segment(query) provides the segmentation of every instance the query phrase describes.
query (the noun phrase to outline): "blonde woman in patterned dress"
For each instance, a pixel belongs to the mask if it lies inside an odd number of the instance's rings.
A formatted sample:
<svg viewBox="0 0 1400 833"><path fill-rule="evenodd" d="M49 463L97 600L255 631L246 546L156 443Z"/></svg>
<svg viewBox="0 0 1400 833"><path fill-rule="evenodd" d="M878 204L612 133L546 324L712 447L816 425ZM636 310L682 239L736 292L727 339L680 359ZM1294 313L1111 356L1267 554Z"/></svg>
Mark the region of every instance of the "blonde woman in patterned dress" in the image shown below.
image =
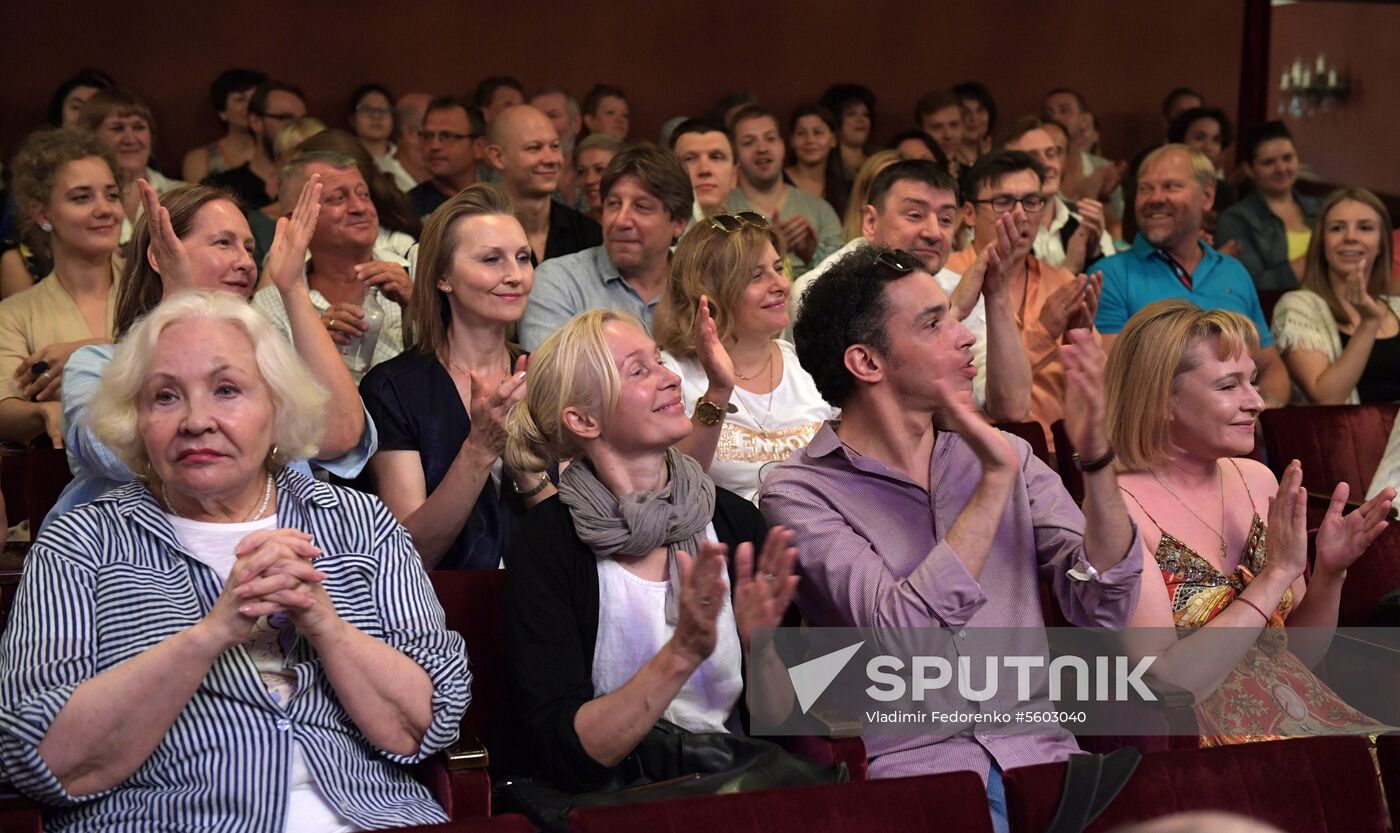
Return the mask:
<svg viewBox="0 0 1400 833"><path fill-rule="evenodd" d="M671 279L655 313L655 336L669 367L681 376L684 404L695 429L677 447L700 462L716 484L752 500L770 468L804 446L836 411L821 398L810 375L802 369L792 343L777 338L788 326L788 294L792 283L784 270L781 242L766 218L754 212L716 215L695 225L682 239L672 260Z"/></svg>
<svg viewBox="0 0 1400 833"><path fill-rule="evenodd" d="M1316 538L1316 559L1310 580L1303 579L1307 562L1306 501L1299 462L1290 462L1280 484L1262 463L1243 457L1253 449L1257 416L1265 406L1255 386L1258 336L1249 320L1227 310L1204 311L1181 299L1150 304L1130 320L1114 347L1106 368L1109 429L1128 509L1141 531L1145 548L1140 601L1130 625L1153 630L1136 633L1137 651L1159 655L1152 672L1194 692L1203 745L1302 735L1383 732L1383 727L1349 707L1308 669L1327 648L1317 640L1289 642L1285 627L1335 628L1341 587L1347 569L1383 529L1395 491L1388 489L1347 516L1342 513L1348 487L1339 483ZM1199 640L1194 629L1210 630L1214 636Z"/></svg>

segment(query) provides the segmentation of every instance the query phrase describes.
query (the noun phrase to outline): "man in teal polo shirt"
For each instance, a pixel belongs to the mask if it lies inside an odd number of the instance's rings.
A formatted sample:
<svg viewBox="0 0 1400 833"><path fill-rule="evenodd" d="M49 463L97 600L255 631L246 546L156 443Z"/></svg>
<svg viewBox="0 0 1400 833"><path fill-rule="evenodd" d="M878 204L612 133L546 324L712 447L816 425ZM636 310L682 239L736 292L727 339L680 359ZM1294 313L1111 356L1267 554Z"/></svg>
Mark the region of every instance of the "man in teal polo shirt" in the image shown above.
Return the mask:
<svg viewBox="0 0 1400 833"><path fill-rule="evenodd" d="M1204 218L1214 199L1215 169L1206 156L1181 144L1170 144L1154 150L1140 164L1135 204L1140 233L1130 251L1101 260L1095 267L1103 272L1103 288L1095 322L1108 349L1134 313L1151 303L1165 298L1184 298L1206 309L1226 309L1249 317L1259 331L1261 349L1256 358L1259 393L1271 407L1287 403L1290 391L1290 379L1275 347L1252 280L1240 262L1213 249L1199 238Z"/></svg>

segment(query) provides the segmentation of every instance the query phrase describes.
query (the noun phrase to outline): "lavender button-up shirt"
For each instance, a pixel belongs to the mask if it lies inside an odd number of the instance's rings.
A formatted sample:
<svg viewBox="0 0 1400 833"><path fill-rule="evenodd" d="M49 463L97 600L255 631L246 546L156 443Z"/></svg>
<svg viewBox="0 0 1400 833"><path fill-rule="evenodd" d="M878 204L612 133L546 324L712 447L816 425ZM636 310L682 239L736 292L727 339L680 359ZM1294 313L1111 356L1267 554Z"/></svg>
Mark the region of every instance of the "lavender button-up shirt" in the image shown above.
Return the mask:
<svg viewBox="0 0 1400 833"><path fill-rule="evenodd" d="M1039 579L1048 576L1053 595L1068 619L1078 626L1125 627L1136 606L1142 562L1137 529L1123 560L1088 582L1072 579L1066 573L1084 563L1084 517L1052 470L1037 458L1023 440L1008 436L1020 456L1022 473L1009 499L979 580L973 578L944 538L969 501L982 471L970 446L953 432L939 432L930 461L931 493L880 460L864 457L843 446L829 422L809 444L775 469L763 484L758 503L768 521L795 529L799 574L798 603L809 624L816 627L950 627L1042 628L1043 624ZM1071 734L1024 736L971 734L937 737L866 737L872 777L890 777L971 769L986 777L993 758L1002 770L1061 759L1078 750Z"/></svg>

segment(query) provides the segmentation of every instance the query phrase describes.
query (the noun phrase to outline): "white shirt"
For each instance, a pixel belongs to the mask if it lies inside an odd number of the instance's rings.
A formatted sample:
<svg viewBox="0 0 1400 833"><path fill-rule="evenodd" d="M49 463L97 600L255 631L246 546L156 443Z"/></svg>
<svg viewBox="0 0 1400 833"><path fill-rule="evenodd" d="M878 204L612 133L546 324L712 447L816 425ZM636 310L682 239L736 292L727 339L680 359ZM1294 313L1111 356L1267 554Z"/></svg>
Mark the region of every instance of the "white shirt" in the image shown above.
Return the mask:
<svg viewBox="0 0 1400 833"><path fill-rule="evenodd" d="M766 394L755 394L736 385L730 401L738 411L726 416L708 473L716 484L749 500L754 500L763 478L776 464L786 460L791 453L807 445L825 421L835 418L838 411L822 398L812 377L800 365L793 345L789 341L777 340L782 360L782 375L773 391ZM697 358L680 359L663 353L666 364L681 376L683 401L687 412L693 415L697 403L708 389L708 378Z"/></svg>
<svg viewBox="0 0 1400 833"><path fill-rule="evenodd" d="M971 312L961 323L977 338L972 347L973 362L977 372L973 385L973 396L975 404L980 408L985 402L987 331L984 299L979 294L976 304ZM789 326L783 336L792 341L792 327L800 313L803 295L812 282L844 256L869 243L865 237L856 237L796 280L792 286L789 298ZM933 276L940 287L951 296L961 279L959 274L944 268Z"/></svg>
<svg viewBox="0 0 1400 833"><path fill-rule="evenodd" d="M1078 215L1071 211L1062 198L1057 194L1052 199L1053 214L1049 227L1040 226L1032 246L1032 253L1036 258L1053 266L1062 266L1066 258L1066 253L1060 237L1060 232L1072 216L1082 221ZM1111 236L1104 230L1100 236L1099 248L1102 256L1107 257L1116 253Z"/></svg>
<svg viewBox="0 0 1400 833"><path fill-rule="evenodd" d="M386 155L375 158L376 167L382 172L388 175L394 183L401 191L406 192L415 187L418 183L407 171L395 156L397 149L394 143L390 142Z"/></svg>
<svg viewBox="0 0 1400 833"><path fill-rule="evenodd" d="M626 684L646 662L651 661L676 630L664 620L669 581L649 581L633 574L610 556L597 560L599 584L599 621L592 668L592 679L596 696L606 695ZM716 647L710 656L697 668L662 714L662 718L692 732L727 732L726 723L742 691L741 650L729 592L725 592L719 614ZM712 523L705 532L709 540L718 540Z"/></svg>
<svg viewBox="0 0 1400 833"><path fill-rule="evenodd" d="M215 523L196 521L165 513L181 544L193 558L213 570L222 582L226 583L236 560L235 549L244 538L256 531L277 529L276 513L261 520L242 523ZM286 829L316 833L347 833L361 829L342 815L322 795L306 762L301 744L293 743L291 766L288 778L288 797ZM265 615L259 619L243 645L268 690L269 696L283 709L297 690L297 674L285 668L285 650L278 641L283 630L273 626Z"/></svg>
<svg viewBox="0 0 1400 833"><path fill-rule="evenodd" d="M400 305L380 295L380 300L384 315L380 332L371 361L371 367L393 358L403 352L402 311ZM293 341L289 320L278 289L270 283L254 294L252 305L266 316L289 341ZM372 255L373 259L395 263L406 267L412 280L414 268L406 258L377 244ZM309 297L317 313L324 313L332 304L318 291L310 288ZM398 239L392 236L399 233L390 232L389 240ZM410 236L399 234L398 237L412 240ZM347 348L341 348L343 353Z"/></svg>

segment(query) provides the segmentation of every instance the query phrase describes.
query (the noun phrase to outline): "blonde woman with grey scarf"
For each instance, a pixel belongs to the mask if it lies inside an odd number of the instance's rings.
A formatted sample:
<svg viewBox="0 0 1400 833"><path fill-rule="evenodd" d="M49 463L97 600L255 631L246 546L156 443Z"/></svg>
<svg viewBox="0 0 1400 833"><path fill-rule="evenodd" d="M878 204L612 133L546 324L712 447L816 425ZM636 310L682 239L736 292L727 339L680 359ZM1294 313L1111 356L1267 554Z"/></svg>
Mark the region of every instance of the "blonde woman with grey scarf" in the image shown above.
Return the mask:
<svg viewBox="0 0 1400 833"><path fill-rule="evenodd" d="M506 603L507 652L516 716L526 732L519 770L568 791L595 790L615 781L626 760L661 719L690 732L742 732L743 652L754 629L778 626L797 586L790 532L778 526L770 531L753 504L712 484L698 463L671 448L692 429L683 405L679 377L661 363L659 350L636 320L622 313L594 309L580 314L545 341L530 359L526 398L514 406L507 420L506 465L517 470L540 471L553 459L571 462L561 475L558 495L537 505L522 519L505 557L509 578ZM755 705L780 721L792 706L789 694ZM782 672L775 658L755 673Z"/></svg>

